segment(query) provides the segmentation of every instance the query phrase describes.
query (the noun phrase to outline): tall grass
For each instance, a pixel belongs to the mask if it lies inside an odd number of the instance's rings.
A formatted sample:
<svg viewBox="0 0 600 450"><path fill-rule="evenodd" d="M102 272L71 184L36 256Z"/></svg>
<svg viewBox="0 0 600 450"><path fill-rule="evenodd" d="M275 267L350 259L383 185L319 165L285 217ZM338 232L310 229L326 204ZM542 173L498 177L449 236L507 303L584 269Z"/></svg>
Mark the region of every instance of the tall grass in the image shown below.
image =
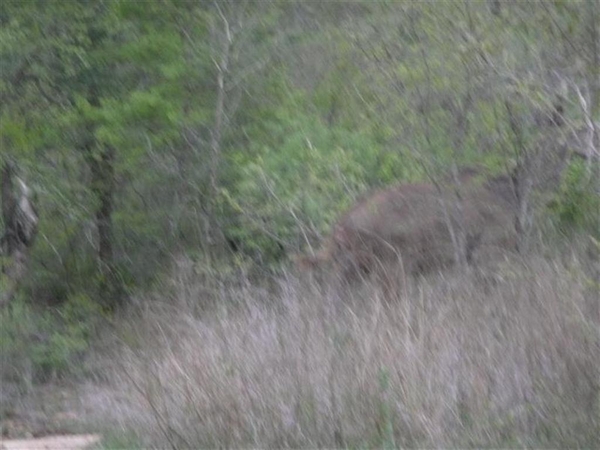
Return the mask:
<svg viewBox="0 0 600 450"><path fill-rule="evenodd" d="M177 273L175 287L168 298L146 299L128 313L117 326L117 333L126 344L117 356L111 355L114 370L109 378L120 401L103 406L110 417L119 417L123 426L135 431L147 446L159 448L248 447L274 448L405 447L451 448L462 447L600 447L599 426L600 343L597 317L593 316L598 299L589 291L588 280L581 272L556 261L532 259L526 263L507 263L486 276L480 271L445 274L408 282L397 292L383 294L377 286L367 284L342 290L291 277L283 278L273 294L247 284L207 291L198 286L192 270L182 266ZM211 307L199 308L212 298Z"/></svg>

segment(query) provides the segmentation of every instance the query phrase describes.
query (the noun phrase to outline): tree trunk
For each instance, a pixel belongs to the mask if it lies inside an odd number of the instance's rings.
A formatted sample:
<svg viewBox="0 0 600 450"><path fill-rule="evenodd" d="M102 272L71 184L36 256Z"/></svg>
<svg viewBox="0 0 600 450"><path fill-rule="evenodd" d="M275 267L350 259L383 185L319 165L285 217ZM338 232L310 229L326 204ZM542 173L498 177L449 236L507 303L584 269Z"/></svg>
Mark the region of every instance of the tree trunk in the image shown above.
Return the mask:
<svg viewBox="0 0 600 450"><path fill-rule="evenodd" d="M109 147L101 152L99 158L92 158L91 162L92 190L99 202L95 215L98 237L98 257L101 265L101 269L110 268L113 264L113 225L112 220L114 189L115 182L114 177L114 163L115 153L113 148Z"/></svg>
<svg viewBox="0 0 600 450"><path fill-rule="evenodd" d="M211 132L211 154L209 178L209 206L207 240L210 246L214 247L223 241L217 220L216 205L219 193L219 175L222 156L222 135L225 119L225 111L226 79L229 68L229 63L232 41L232 36L228 20L219 9L219 14L223 22L223 35L219 50L220 59L216 65L217 98L216 99L214 121L213 128Z"/></svg>
<svg viewBox="0 0 600 450"><path fill-rule="evenodd" d="M524 141L523 132L519 119L514 112L511 102L507 100L505 104L508 116L509 126L513 135L513 143L516 165L512 178L513 190L517 205L517 210L515 215L514 226L516 234L516 248L517 252L522 253L525 251L531 226L533 221L531 207L531 196L533 184L531 169L531 151L527 149Z"/></svg>
<svg viewBox="0 0 600 450"><path fill-rule="evenodd" d="M114 206L115 178L115 150L111 147L105 147L97 154L91 154L89 160L91 176L91 189L98 202L95 217L98 240L97 254L98 258L98 271L100 275L99 292L102 304L109 309L114 309L122 300L122 290L115 271L113 244L113 224L112 215Z"/></svg>
<svg viewBox="0 0 600 450"><path fill-rule="evenodd" d="M15 221L15 210L17 202L14 190L13 179L13 169L11 163L7 162L3 165L2 176L1 194L2 198L2 214L5 227L4 233L2 236L2 248L9 257L15 252L17 242L16 238Z"/></svg>
<svg viewBox="0 0 600 450"><path fill-rule="evenodd" d="M15 185L15 177L12 165L6 162L2 171L1 195L2 199L2 213L5 226L4 233L0 242L0 255L7 259L2 264L0 276L2 283L0 287L0 307L10 302L14 296L21 280L27 273L28 252L34 241L38 224L38 216L31 201L28 185L17 177Z"/></svg>
<svg viewBox="0 0 600 450"><path fill-rule="evenodd" d="M590 120L592 128L591 148L590 150L592 154L588 155L588 164L590 168L590 172L594 171L594 165L596 174L592 174L596 183L595 189L600 195L600 164L593 165L592 161L600 156L600 132L596 120L600 115L600 50L598 41L600 40L598 20L600 20L600 8L595 0L588 0L589 14L589 30L591 45L592 60L588 73L589 80L588 82L590 94Z"/></svg>
<svg viewBox="0 0 600 450"><path fill-rule="evenodd" d="M598 21L600 18L600 8L596 0L588 0L589 35L591 52L591 63L588 69L588 82L590 97L590 106L589 110L592 136L589 150L587 163L589 168L589 172L593 184L592 188L596 194L600 195L600 130L596 121L600 114L600 47L598 42L600 38ZM600 323L600 302L596 301L592 303L593 307L592 315L597 324ZM594 295L596 299L600 293L599 283L600 277L600 265L597 265L598 271L594 274L596 283L594 289ZM595 246L592 252L599 253L600 249ZM596 221L600 227L600 215L598 215ZM598 395L596 392L596 401Z"/></svg>
<svg viewBox="0 0 600 450"><path fill-rule="evenodd" d="M94 217L97 234L97 269L99 277L98 288L99 301L106 309L113 310L122 300L121 289L115 272L113 244L113 225L112 216L114 205L114 196L116 184L114 167L116 154L114 147L107 146L98 148L94 135L94 128L91 124L86 130L87 134L83 149L85 153L85 158L90 171L90 189L97 203ZM95 106L98 102L92 93L90 103Z"/></svg>

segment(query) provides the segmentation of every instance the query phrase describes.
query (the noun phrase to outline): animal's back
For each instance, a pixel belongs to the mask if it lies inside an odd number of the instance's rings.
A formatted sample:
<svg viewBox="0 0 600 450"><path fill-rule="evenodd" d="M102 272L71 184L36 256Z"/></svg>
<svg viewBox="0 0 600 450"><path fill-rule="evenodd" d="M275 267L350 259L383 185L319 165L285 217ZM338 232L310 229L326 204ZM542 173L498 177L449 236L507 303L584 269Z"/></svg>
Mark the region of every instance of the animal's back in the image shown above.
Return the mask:
<svg viewBox="0 0 600 450"><path fill-rule="evenodd" d="M479 244L492 245L497 241L501 246L512 231L512 217L510 204L483 184L474 182L470 176L470 183L462 185L458 189L438 187L425 183L400 185L377 191L363 198L338 220L329 239L319 257L319 262L326 261L334 262L342 272L350 274L369 272L375 267L384 266L401 261L406 270L412 272L424 271L454 263L457 244L466 246L465 253L473 252ZM459 236L463 236L462 241L457 240Z"/></svg>

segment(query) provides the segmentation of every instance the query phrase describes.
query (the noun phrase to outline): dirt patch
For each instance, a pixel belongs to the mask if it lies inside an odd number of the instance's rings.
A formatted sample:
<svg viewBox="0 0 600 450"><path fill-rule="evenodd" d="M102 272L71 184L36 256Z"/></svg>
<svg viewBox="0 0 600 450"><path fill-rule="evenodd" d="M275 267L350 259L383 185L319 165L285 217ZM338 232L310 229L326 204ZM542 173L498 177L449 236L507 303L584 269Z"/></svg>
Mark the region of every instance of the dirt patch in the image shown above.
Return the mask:
<svg viewBox="0 0 600 450"><path fill-rule="evenodd" d="M10 440L2 440L0 443L0 450L81 450L86 449L100 442L100 435L89 434L87 435L74 435L68 436L66 435L52 436L36 439Z"/></svg>
<svg viewBox="0 0 600 450"><path fill-rule="evenodd" d="M35 386L24 392L22 387L5 382L0 385L0 442L25 441L52 436L70 436L89 435L98 431L93 425L93 419L88 420L89 411L94 407L85 402L85 390L79 385L51 384Z"/></svg>

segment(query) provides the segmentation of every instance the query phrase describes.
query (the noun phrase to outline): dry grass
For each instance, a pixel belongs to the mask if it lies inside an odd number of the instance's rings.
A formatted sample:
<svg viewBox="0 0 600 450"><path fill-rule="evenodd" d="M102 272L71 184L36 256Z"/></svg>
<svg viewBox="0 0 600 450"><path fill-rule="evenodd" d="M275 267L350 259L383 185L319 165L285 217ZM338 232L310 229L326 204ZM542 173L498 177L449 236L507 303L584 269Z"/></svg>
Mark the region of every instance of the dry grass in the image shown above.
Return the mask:
<svg viewBox="0 0 600 450"><path fill-rule="evenodd" d="M117 332L125 346L111 356L115 370L108 377L120 402L102 398L105 415L136 431L146 445L160 448L245 447L277 448L290 447L426 447L431 448L482 447L600 447L599 426L600 400L598 395L600 374L598 299L587 288L588 280L579 269L535 258L527 263L506 263L485 276L481 272L445 274L405 285L393 298L384 299L377 287L365 286L342 292L290 277L280 282L276 295L248 285L206 291L194 280L193 269L180 266L171 298L145 301L117 324Z"/></svg>

